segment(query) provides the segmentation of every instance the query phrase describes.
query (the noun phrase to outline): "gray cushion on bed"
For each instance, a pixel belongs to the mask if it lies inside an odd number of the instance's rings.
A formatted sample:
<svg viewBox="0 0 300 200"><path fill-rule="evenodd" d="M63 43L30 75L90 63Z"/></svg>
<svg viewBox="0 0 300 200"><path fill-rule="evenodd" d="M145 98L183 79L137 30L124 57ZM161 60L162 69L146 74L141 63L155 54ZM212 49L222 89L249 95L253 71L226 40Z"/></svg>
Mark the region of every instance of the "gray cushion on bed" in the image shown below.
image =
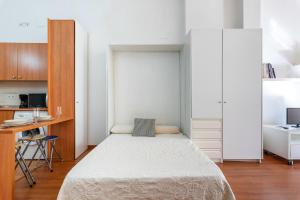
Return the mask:
<svg viewBox="0 0 300 200"><path fill-rule="evenodd" d="M151 137L155 137L155 119L149 119L135 118L134 123L134 127L133 131L132 136L138 136Z"/></svg>

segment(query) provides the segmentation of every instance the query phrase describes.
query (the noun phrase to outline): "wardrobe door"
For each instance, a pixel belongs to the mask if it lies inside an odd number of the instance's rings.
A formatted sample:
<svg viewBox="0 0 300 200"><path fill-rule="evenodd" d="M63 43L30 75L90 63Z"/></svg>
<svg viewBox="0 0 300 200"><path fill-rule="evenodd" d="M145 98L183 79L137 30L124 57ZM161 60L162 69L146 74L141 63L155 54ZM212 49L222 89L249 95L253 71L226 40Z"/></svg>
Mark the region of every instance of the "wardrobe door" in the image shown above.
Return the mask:
<svg viewBox="0 0 300 200"><path fill-rule="evenodd" d="M223 108L223 158L231 160L240 159L261 159L262 153L262 138L261 134L262 128L262 83L261 76L262 54L262 35L261 30L257 29L245 30L223 30L223 99L224 103Z"/></svg>
<svg viewBox="0 0 300 200"><path fill-rule="evenodd" d="M191 63L192 69L191 73L192 79L192 118L203 119L222 119L222 30L213 29L211 30L192 30L191 35Z"/></svg>
<svg viewBox="0 0 300 200"><path fill-rule="evenodd" d="M87 129L87 34L80 25L77 21L75 24L75 158L77 158L86 150L88 146Z"/></svg>

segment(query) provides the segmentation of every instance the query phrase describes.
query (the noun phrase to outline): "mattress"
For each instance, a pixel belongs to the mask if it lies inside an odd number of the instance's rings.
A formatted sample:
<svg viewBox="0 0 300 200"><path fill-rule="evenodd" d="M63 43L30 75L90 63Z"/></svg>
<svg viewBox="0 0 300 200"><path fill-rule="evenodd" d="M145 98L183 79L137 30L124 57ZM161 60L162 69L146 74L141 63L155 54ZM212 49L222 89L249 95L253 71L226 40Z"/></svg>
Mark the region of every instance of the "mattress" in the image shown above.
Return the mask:
<svg viewBox="0 0 300 200"><path fill-rule="evenodd" d="M223 199L230 200L236 199L229 185L220 169L205 155L195 146L191 142L188 138L181 134L162 134L155 137L134 137L128 134L112 134L99 145L77 164L67 175L59 192L58 200L76 200L81 199L96 200L127 200L136 199L140 200L145 199L196 199L219 200Z"/></svg>

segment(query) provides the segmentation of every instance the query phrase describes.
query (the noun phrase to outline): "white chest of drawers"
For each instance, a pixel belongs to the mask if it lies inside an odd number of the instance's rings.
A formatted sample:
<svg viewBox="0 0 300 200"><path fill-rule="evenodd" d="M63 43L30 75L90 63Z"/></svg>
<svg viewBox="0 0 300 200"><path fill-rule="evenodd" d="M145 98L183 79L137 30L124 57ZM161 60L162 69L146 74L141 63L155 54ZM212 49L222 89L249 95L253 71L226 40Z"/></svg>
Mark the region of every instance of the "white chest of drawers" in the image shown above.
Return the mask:
<svg viewBox="0 0 300 200"><path fill-rule="evenodd" d="M193 119L191 123L192 131L191 136L192 142L196 145L211 159L216 162L223 162L222 149L222 119L206 120Z"/></svg>

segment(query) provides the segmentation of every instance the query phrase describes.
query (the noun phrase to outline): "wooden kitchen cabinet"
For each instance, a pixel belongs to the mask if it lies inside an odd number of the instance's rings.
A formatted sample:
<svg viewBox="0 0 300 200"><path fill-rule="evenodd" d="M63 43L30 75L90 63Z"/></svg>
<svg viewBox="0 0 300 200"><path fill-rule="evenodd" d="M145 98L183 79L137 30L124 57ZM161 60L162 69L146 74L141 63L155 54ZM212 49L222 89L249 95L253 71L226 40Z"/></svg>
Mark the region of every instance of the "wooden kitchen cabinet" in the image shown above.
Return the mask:
<svg viewBox="0 0 300 200"><path fill-rule="evenodd" d="M18 80L29 80L40 81L47 80L47 44L40 43L36 43L28 44L30 43L26 43L22 44L18 44L18 63L17 61L18 69Z"/></svg>
<svg viewBox="0 0 300 200"><path fill-rule="evenodd" d="M0 124L2 124L4 120L8 120L13 119L14 113L14 111L0 111Z"/></svg>
<svg viewBox="0 0 300 200"><path fill-rule="evenodd" d="M0 43L0 80L37 81L46 81L47 79L48 63L47 58L48 56L47 51L47 47L48 48L46 43Z"/></svg>
<svg viewBox="0 0 300 200"><path fill-rule="evenodd" d="M0 43L0 80L16 80L17 78L17 44L13 43Z"/></svg>

